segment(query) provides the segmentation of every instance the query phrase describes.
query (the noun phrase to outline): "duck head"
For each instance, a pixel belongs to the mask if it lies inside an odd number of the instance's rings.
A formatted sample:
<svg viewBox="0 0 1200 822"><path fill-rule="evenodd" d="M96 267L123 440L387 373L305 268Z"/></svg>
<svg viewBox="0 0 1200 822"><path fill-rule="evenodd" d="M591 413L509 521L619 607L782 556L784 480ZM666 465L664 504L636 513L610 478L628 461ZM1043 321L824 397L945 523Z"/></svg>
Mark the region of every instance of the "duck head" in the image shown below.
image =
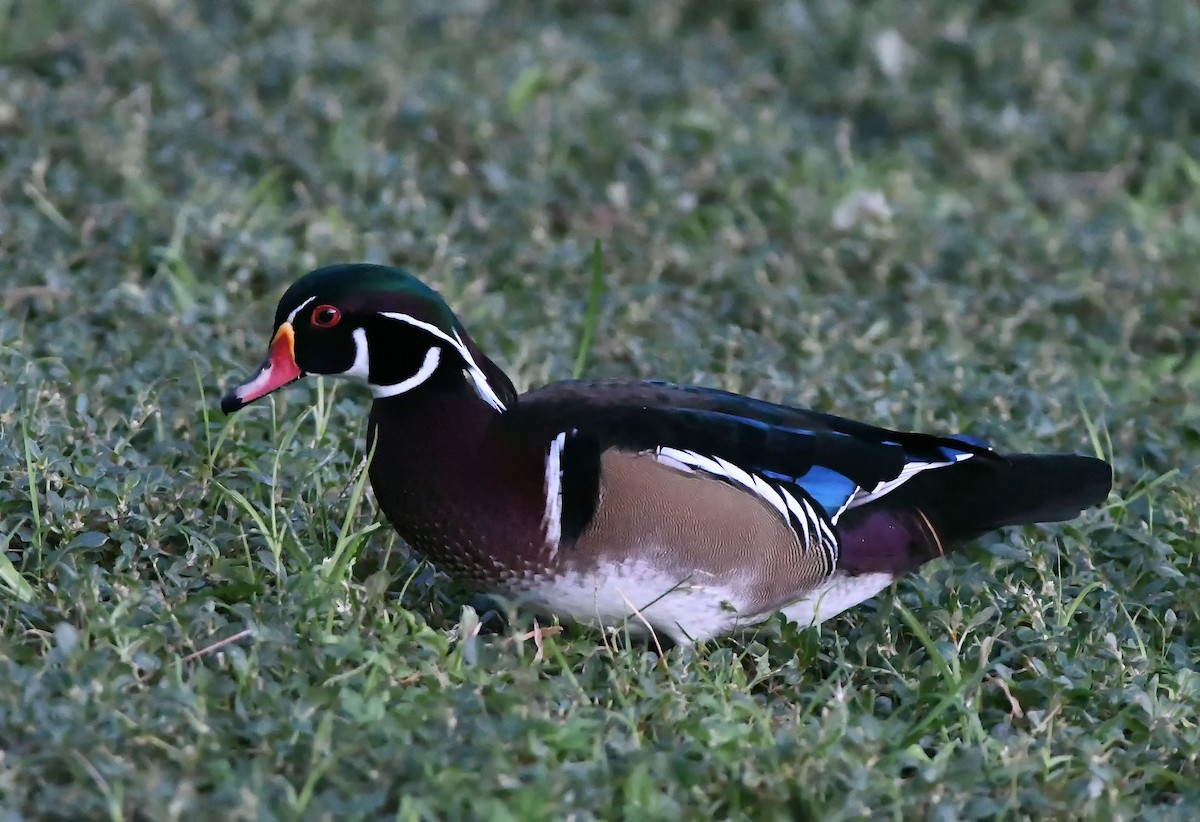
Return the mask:
<svg viewBox="0 0 1200 822"><path fill-rule="evenodd" d="M284 293L277 307L267 358L250 378L224 396L220 407L229 414L309 374L345 376L367 384L377 400L405 395L434 384L465 380L481 400L500 413L511 403L516 393L504 373L482 354L439 294L403 269L379 265L355 264L323 267L300 278Z"/></svg>

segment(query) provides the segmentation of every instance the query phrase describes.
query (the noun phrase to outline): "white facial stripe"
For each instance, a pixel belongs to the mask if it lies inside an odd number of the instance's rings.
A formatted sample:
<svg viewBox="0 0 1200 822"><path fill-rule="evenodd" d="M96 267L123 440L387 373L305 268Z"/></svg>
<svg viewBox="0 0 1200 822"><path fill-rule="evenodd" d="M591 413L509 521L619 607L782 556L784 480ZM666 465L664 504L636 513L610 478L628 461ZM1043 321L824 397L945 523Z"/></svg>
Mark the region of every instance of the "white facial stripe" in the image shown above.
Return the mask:
<svg viewBox="0 0 1200 822"><path fill-rule="evenodd" d="M500 399L475 361L464 343L457 335L452 338L435 325L418 320L408 315L397 312L378 312L380 316L406 323L423 330L448 343L456 349L468 365L467 374L479 396L499 412L505 410L505 405Z"/></svg>
<svg viewBox="0 0 1200 822"><path fill-rule="evenodd" d="M294 325L294 321L299 312L316 299L316 295L310 297L298 306L288 315L287 322Z"/></svg>
<svg viewBox="0 0 1200 822"><path fill-rule="evenodd" d="M343 375L358 378L369 382L369 353L366 332L364 328L356 328L352 334L355 344L355 359L351 367L342 373Z"/></svg>
<svg viewBox="0 0 1200 822"><path fill-rule="evenodd" d="M456 340L448 335L435 325L418 320L408 315L396 312L379 312L380 316L406 323L422 329L447 342L456 347L461 349L461 344ZM464 356L471 362L469 355L463 351Z"/></svg>
<svg viewBox="0 0 1200 822"><path fill-rule="evenodd" d="M396 384L383 386L369 385L376 399L396 396L419 386L431 377L439 365L441 348L433 345L427 352L421 365L417 372L410 377ZM365 339L359 351L366 351Z"/></svg>
<svg viewBox="0 0 1200 822"><path fill-rule="evenodd" d="M474 360L462 339L458 335L457 331L455 331L456 346L470 365L468 374L481 398L487 402L499 411L505 410L505 406L488 381L482 370Z"/></svg>

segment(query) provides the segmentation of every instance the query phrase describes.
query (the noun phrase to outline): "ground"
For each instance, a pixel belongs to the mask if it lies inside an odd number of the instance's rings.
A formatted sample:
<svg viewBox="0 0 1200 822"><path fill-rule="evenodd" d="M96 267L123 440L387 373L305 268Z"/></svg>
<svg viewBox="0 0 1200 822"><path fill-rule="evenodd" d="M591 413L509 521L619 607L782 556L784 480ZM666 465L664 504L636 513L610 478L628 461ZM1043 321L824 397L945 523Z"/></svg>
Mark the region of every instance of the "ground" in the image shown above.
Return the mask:
<svg viewBox="0 0 1200 822"><path fill-rule="evenodd" d="M1189 818L1200 799L1200 565L1197 561L1200 358L1200 8L1190 0L1056 4L891 0L844 2L245 2L0 0L0 476L0 803L8 818L641 818ZM1107 504L1066 525L1008 529L812 631L773 624L747 636L665 651L580 629L537 631L529 616L500 621L483 601L408 556L351 477L361 455L365 391L314 379L229 420L216 409L220 393L263 357L275 301L292 279L317 264L364 260L406 264L439 289L521 389L571 375L586 322L594 242L600 240L603 289L584 372L697 382L897 427L979 434L1007 449L1093 452L1113 461L1117 485Z"/></svg>

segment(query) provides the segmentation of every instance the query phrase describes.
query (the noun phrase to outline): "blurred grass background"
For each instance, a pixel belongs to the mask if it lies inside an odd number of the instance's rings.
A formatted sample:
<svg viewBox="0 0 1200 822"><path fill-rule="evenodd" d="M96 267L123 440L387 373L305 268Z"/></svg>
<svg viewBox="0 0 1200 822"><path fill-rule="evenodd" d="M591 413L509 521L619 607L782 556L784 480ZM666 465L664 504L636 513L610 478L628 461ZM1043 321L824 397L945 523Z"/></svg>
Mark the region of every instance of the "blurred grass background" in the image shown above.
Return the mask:
<svg viewBox="0 0 1200 822"><path fill-rule="evenodd" d="M0 0L0 540L0 803L6 819L589 818L1190 818L1200 798L1200 570L1196 558L1200 367L1200 7L1189 0L1052 4L935 0L737 2L241 2ZM657 655L573 628L534 645L525 616L496 629L477 599L418 564L347 488L361 445L365 393L330 383L296 388L230 423L215 410L220 391L260 361L276 298L294 277L321 263L360 260L405 264L445 294L483 346L523 388L569 376L587 302L592 244L601 240L606 289L588 373L698 382L894 426L977 433L1005 448L1097 452L1114 461L1118 486L1108 505L1068 525L1008 531L811 632L773 624L749 636Z"/></svg>

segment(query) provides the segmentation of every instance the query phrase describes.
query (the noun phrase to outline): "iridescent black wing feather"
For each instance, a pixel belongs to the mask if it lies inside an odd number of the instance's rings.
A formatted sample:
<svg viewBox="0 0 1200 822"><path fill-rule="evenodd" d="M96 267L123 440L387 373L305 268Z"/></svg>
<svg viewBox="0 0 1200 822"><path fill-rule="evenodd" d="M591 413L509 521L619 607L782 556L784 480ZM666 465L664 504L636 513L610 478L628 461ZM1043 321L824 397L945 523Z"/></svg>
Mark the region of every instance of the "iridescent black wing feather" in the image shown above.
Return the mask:
<svg viewBox="0 0 1200 822"><path fill-rule="evenodd" d="M563 537L579 535L594 512L599 480L599 455L608 448L657 453L660 457L738 484L774 504L796 529L810 525L835 526L841 547L839 567L851 573L907 570L987 530L1007 524L1068 519L1108 495L1112 471L1103 461L1071 455L1000 455L975 438L899 432L819 412L797 409L716 390L656 382L610 381L573 381L554 384L521 396L509 422L546 441L567 431L563 455ZM820 510L813 522L802 523L791 517L791 501L810 502ZM811 508L797 505L797 517Z"/></svg>

